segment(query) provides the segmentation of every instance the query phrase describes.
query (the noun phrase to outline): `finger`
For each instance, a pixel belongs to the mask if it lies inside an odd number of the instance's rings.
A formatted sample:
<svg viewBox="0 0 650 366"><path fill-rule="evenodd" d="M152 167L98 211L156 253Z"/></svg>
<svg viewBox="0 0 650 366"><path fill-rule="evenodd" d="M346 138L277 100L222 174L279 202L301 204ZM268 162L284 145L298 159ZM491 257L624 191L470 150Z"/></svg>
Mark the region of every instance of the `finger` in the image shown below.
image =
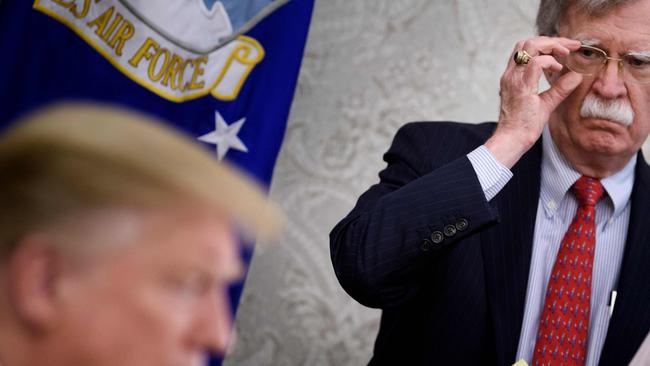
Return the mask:
<svg viewBox="0 0 650 366"><path fill-rule="evenodd" d="M545 65L550 62L555 65L555 67L559 66L561 70L562 64L557 59L565 59L568 54L569 54L569 50L566 48L558 52L554 52L553 54L539 54L536 56L531 55L532 57L529 62L525 66L531 64L534 60L541 57L540 61L544 61L539 64ZM513 68L513 67L517 70L522 71L528 69L523 67L524 65L520 65L516 63L515 58L516 60L516 51L512 56L510 61L508 67ZM550 61L546 61L547 56L548 57L552 58L554 62ZM559 70L554 71L560 71Z"/></svg>
<svg viewBox="0 0 650 366"><path fill-rule="evenodd" d="M526 45L531 44L535 45L535 48L540 47L545 47L554 44L559 44L565 47L571 48L575 47L575 48L579 47L581 43L577 40L564 37L555 37L540 36L518 41L513 50L518 50L526 47Z"/></svg>
<svg viewBox="0 0 650 366"><path fill-rule="evenodd" d="M532 56L545 55L551 55L558 58L565 58L570 52L579 48L581 44L579 41L558 37L537 37L524 41L518 42L511 56L508 66L516 66L516 62L514 61L516 52L523 50Z"/></svg>
<svg viewBox="0 0 650 366"><path fill-rule="evenodd" d="M521 68L524 69L523 82L536 92L538 89L540 79L544 70L556 72L562 71L563 67L553 56L547 55L534 56L529 63Z"/></svg>
<svg viewBox="0 0 650 366"><path fill-rule="evenodd" d="M549 111L553 110L570 94L572 93L583 80L583 75L581 74L570 71L557 79L548 90L540 94L540 96L545 103L549 107Z"/></svg>
<svg viewBox="0 0 650 366"><path fill-rule="evenodd" d="M553 46L550 52L540 52L540 54L545 54L552 55L556 57L564 57L568 55L569 55L572 50L562 45L557 45Z"/></svg>
<svg viewBox="0 0 650 366"><path fill-rule="evenodd" d="M532 55L534 56L540 54L557 54L557 53L565 55L573 50L577 50L581 45L580 41L570 39L561 37L537 37L526 40L522 45L522 48Z"/></svg>

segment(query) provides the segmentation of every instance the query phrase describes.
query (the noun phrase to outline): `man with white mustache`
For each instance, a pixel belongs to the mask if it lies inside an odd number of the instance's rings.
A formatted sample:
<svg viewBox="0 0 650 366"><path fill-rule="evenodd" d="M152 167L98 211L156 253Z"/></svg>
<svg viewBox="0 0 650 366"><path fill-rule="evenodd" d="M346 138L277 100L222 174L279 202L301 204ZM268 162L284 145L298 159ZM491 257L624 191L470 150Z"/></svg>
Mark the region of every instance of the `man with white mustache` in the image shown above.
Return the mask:
<svg viewBox="0 0 650 366"><path fill-rule="evenodd" d="M537 21L539 36L516 43L500 82L500 111L498 123L469 124L442 122L409 123L400 129L384 158L388 166L379 173L380 181L363 194L352 211L330 232L331 255L336 275L344 289L361 304L384 310L371 365L509 365L521 359L532 365L627 365L650 330L650 169L640 150L650 131L650 0L541 0ZM543 74L551 87L540 93L539 82Z"/></svg>

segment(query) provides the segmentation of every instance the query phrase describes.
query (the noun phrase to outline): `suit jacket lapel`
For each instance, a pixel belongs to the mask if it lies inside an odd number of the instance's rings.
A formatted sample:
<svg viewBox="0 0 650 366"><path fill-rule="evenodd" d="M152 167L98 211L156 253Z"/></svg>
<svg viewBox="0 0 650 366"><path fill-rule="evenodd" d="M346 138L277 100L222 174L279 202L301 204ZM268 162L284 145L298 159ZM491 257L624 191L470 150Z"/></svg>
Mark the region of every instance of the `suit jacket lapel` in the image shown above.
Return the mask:
<svg viewBox="0 0 650 366"><path fill-rule="evenodd" d="M641 153L639 153L635 174L635 181L631 197L631 212L625 250L619 276L617 289L618 295L616 300L612 317L609 324L606 340L601 354L600 365L623 365L629 362L643 341L650 328L650 170Z"/></svg>
<svg viewBox="0 0 650 366"><path fill-rule="evenodd" d="M482 244L487 292L493 323L498 365L511 365L515 360L523 316L532 249L532 245L540 187L542 147L541 138L534 146L513 168L513 178L495 198L492 202L498 208L500 217L499 224L482 234Z"/></svg>

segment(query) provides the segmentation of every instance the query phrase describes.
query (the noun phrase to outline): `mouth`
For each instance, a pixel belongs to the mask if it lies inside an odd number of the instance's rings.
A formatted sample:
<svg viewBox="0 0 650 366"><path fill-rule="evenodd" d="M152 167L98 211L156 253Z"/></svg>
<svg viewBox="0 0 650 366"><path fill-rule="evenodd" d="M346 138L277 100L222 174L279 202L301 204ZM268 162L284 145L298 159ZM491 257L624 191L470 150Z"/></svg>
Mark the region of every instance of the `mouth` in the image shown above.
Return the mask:
<svg viewBox="0 0 650 366"><path fill-rule="evenodd" d="M590 117L588 118L581 118L579 123L582 127L582 133L589 134L592 138L599 135L601 139L605 136L614 137L621 136L622 134L626 134L627 126L619 122L616 122L609 119L597 118Z"/></svg>
<svg viewBox="0 0 650 366"><path fill-rule="evenodd" d="M590 120L595 122L599 125L605 127L605 125L609 125L611 126L612 124L626 127L632 124L632 120L625 120L615 119L605 116L580 116L585 120Z"/></svg>
<svg viewBox="0 0 650 366"><path fill-rule="evenodd" d="M621 116L599 115L581 114L582 119L588 119L600 122L604 122L608 124L615 124L620 125L626 127L631 125L633 121L633 116Z"/></svg>

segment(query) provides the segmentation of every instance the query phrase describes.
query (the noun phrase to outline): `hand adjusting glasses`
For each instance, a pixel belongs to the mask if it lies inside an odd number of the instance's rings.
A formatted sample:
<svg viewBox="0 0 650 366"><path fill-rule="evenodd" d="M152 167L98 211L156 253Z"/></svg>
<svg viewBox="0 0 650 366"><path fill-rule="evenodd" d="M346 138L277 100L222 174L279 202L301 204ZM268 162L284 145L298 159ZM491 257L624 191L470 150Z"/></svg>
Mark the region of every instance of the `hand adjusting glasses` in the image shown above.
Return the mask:
<svg viewBox="0 0 650 366"><path fill-rule="evenodd" d="M625 54L620 58L610 57L604 50L588 45L583 45L577 50L572 52L564 58L563 63L572 71L586 75L597 75L605 66L610 60L618 62L618 68L622 73L623 80L641 84L650 83L650 53L646 53L630 52Z"/></svg>

